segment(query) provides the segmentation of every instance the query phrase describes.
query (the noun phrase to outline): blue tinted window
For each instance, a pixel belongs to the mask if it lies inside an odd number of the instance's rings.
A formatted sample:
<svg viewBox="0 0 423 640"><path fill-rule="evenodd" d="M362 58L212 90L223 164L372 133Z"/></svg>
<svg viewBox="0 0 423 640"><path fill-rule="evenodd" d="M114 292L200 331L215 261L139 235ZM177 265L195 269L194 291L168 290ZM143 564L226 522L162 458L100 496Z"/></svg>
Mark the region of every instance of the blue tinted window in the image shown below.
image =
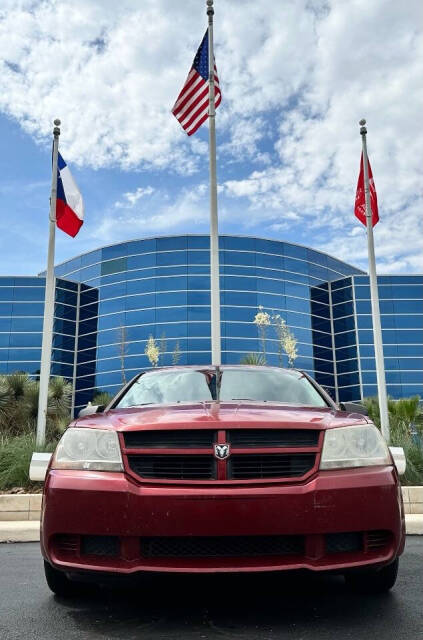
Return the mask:
<svg viewBox="0 0 423 640"><path fill-rule="evenodd" d="M360 401L360 388L358 385L353 387L343 388L339 388L339 400L344 402L351 401ZM365 397L369 397L373 394L364 394Z"/></svg>
<svg viewBox="0 0 423 640"><path fill-rule="evenodd" d="M17 316L43 316L44 312L44 303L13 303L12 313Z"/></svg>
<svg viewBox="0 0 423 640"><path fill-rule="evenodd" d="M11 323L11 318L9 317L7 318L0 318L0 332L9 331L10 331Z"/></svg>
<svg viewBox="0 0 423 640"><path fill-rule="evenodd" d="M51 353L51 359L57 362L65 362L68 364L73 364L74 358L74 352L72 351L64 351L60 349L54 349Z"/></svg>
<svg viewBox="0 0 423 640"><path fill-rule="evenodd" d="M117 258L126 257L128 253L128 243L122 243L120 244L114 245L106 247L101 250L102 260L104 261Z"/></svg>
<svg viewBox="0 0 423 640"><path fill-rule="evenodd" d="M76 320L76 308L72 306L65 305L58 303L55 304L55 309L54 313L55 317L59 317L65 319Z"/></svg>
<svg viewBox="0 0 423 640"><path fill-rule="evenodd" d="M23 348L21 349L9 349L9 353L8 357L9 361L18 361L16 362L25 361L41 361L41 349L35 349Z"/></svg>
<svg viewBox="0 0 423 640"><path fill-rule="evenodd" d="M354 345L356 342L356 336L354 331L349 331L345 333L336 334L335 337L335 344L336 348L342 347L350 345Z"/></svg>
<svg viewBox="0 0 423 640"><path fill-rule="evenodd" d="M284 265L282 256L271 255L266 253L257 253L256 256L256 261L255 263L257 267L261 267L270 269L275 270L282 270Z"/></svg>
<svg viewBox="0 0 423 640"><path fill-rule="evenodd" d="M194 236L187 236L187 244L188 248L197 249L208 249L209 247L209 237L208 235L202 236L198 236L192 235Z"/></svg>
<svg viewBox="0 0 423 640"><path fill-rule="evenodd" d="M5 301L12 302L13 300L14 292L14 288L12 287L6 287L0 286L0 301Z"/></svg>
<svg viewBox="0 0 423 640"><path fill-rule="evenodd" d="M187 248L187 236L173 236L171 237L167 237L157 238L156 243L156 249L158 252L163 251L171 251L182 250Z"/></svg>
<svg viewBox="0 0 423 640"><path fill-rule="evenodd" d="M353 316L348 316L350 317L346 317L339 319L334 320L334 331L336 332L340 332L347 331L355 329L355 320Z"/></svg>
<svg viewBox="0 0 423 640"><path fill-rule="evenodd" d="M98 264L92 266L86 267L80 271L78 275L81 280L90 280L97 277L98 276L102 273L102 265Z"/></svg>
<svg viewBox="0 0 423 640"><path fill-rule="evenodd" d="M41 346L42 338L42 333L11 333L9 339L9 343L10 347L36 347Z"/></svg>
<svg viewBox="0 0 423 640"><path fill-rule="evenodd" d="M284 260L284 268L287 272L298 273L308 275L309 273L309 265L307 262L300 260L296 260L291 258L285 257ZM291 275L288 273L288 278Z"/></svg>
<svg viewBox="0 0 423 640"><path fill-rule="evenodd" d="M136 311L130 312L126 312L125 317L125 324L129 326L132 325L143 324L147 324L154 323L156 319L156 310L153 304L153 308L149 309L143 309Z"/></svg>
<svg viewBox="0 0 423 640"><path fill-rule="evenodd" d="M90 252L81 256L81 265L82 267L91 265L100 262L102 258L102 250L96 250L91 252Z"/></svg>
<svg viewBox="0 0 423 640"><path fill-rule="evenodd" d="M351 287L347 287L343 289L333 290L332 293L332 302L334 305L338 303L347 301L352 300L352 291Z"/></svg>
<svg viewBox="0 0 423 640"><path fill-rule="evenodd" d="M174 292L156 293L156 307L182 306L186 306L187 304L188 295L186 291L182 291L178 292ZM194 300L190 303L204 304L197 296L201 296L201 292L200 294L190 294ZM210 300L210 295L206 295L208 304Z"/></svg>
<svg viewBox="0 0 423 640"><path fill-rule="evenodd" d="M127 267L127 258L114 258L116 259L109 260L101 263L101 275L105 275L114 274L120 272L126 271ZM96 276L100 274L100 272L96 272L92 275ZM85 275L85 280L92 276ZM91 269L95 269L93 266Z"/></svg>
<svg viewBox="0 0 423 640"><path fill-rule="evenodd" d="M155 306L155 302L156 298L155 294L146 294L144 295L133 295L129 296L125 299L126 303L126 309L129 310L136 309L151 308Z"/></svg>
<svg viewBox="0 0 423 640"><path fill-rule="evenodd" d="M187 264L187 255L186 251L172 251L168 252L158 253L156 258L157 262L157 265L164 265L162 266L171 265L183 265Z"/></svg>
<svg viewBox="0 0 423 640"><path fill-rule="evenodd" d="M156 278L156 290L159 291L186 290L187 288L187 277L181 276L172 276L174 277L160 278Z"/></svg>
<svg viewBox="0 0 423 640"><path fill-rule="evenodd" d="M163 309L157 308L156 311L156 323L178 322L187 320L187 309L174 307L175 308L167 308Z"/></svg>
<svg viewBox="0 0 423 640"><path fill-rule="evenodd" d="M208 251L187 251L187 260L188 264L196 265L194 264L208 265L210 260Z"/></svg>
<svg viewBox="0 0 423 640"><path fill-rule="evenodd" d="M11 320L10 328L12 332L41 332L43 327L43 318L41 317L36 318L30 317L12 317Z"/></svg>
<svg viewBox="0 0 423 640"><path fill-rule="evenodd" d="M142 269L155 266L156 264L156 253L147 253L140 255L128 256L127 261L127 267L129 270L138 269Z"/></svg>
<svg viewBox="0 0 423 640"><path fill-rule="evenodd" d="M284 246L284 252L286 256L289 256L302 259L307 261L307 249L304 247L299 246L286 243Z"/></svg>

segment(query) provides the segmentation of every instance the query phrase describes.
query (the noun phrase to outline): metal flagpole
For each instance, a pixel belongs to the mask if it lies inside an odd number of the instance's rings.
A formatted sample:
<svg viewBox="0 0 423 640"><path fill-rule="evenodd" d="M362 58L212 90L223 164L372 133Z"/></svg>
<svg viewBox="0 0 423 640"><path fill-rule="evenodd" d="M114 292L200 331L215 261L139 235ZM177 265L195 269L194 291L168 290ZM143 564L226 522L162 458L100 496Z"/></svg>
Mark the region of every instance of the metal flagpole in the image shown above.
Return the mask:
<svg viewBox="0 0 423 640"><path fill-rule="evenodd" d="M389 444L390 436L389 419L385 375L379 302L374 245L372 215L370 197L366 135L367 134L366 119L360 120L360 132L362 139L365 197L366 221L368 248L369 272L373 330L376 367L381 430L385 439Z"/></svg>
<svg viewBox="0 0 423 640"><path fill-rule="evenodd" d="M209 101L209 164L210 186L210 266L211 288L211 331L212 365L220 367L221 361L220 309L219 251L217 200L216 154L215 112L214 54L213 43L213 0L207 0L208 30Z"/></svg>
<svg viewBox="0 0 423 640"><path fill-rule="evenodd" d="M52 176L50 205L49 222L49 237L46 278L42 346L40 376L36 442L37 446L43 446L45 442L46 423L48 399L48 390L50 375L53 326L55 295L55 285L54 264L55 242L56 212L58 156L58 144L60 132L60 120L54 120L53 139Z"/></svg>

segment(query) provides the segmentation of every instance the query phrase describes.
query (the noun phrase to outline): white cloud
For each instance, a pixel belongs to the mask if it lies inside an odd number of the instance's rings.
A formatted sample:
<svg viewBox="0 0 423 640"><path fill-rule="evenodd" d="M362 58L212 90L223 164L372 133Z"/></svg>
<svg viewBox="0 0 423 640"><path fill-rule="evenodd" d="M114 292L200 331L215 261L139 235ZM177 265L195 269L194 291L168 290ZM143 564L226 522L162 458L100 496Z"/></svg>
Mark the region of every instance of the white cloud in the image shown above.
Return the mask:
<svg viewBox="0 0 423 640"><path fill-rule="evenodd" d="M176 199L170 199L168 191L153 189L147 202L135 200L131 206L117 206L111 211L105 213L99 226L92 227L92 236L97 242L108 243L116 241L116 229L127 230L128 238L157 233L166 233L169 229L176 230L189 226L190 231L195 232L199 229L203 231L208 220L208 186L201 183L190 189L184 189ZM138 190L132 194L124 194L131 196L136 195Z"/></svg>
<svg viewBox="0 0 423 640"><path fill-rule="evenodd" d="M137 188L135 192L127 192L123 194L121 201L117 201L114 206L117 208L130 208L134 207L137 202L142 198L146 196L153 195L154 191L153 187L149 186L145 187L141 187Z"/></svg>
<svg viewBox="0 0 423 640"><path fill-rule="evenodd" d="M369 125L369 151L379 199L381 218L375 236L380 269L421 270L422 211L421 202L423 132L420 124L423 102L421 75L423 59L423 6L420 0L408 0L406 6L393 0L327 0L297 0L283 3L272 0L220 0L215 9L216 57L223 97L218 113L218 132L224 139L218 150L222 222L228 210L244 231L255 225L274 233L288 234L365 267L365 239L352 213L360 150L358 120L365 115ZM84 166L133 168L191 175L207 166L207 144L200 138L188 139L169 112L186 76L206 23L205 3L189 0L182 3L166 0L121 0L118 11L112 0L73 0L67 3L50 0L9 0L0 7L0 110L16 119L35 139L44 142L49 139L53 117L60 116L63 122L61 141L67 160ZM177 195L167 193L169 200L160 203L158 192L147 193L140 190L123 195L114 209L142 233L184 227L188 231L207 218L207 195L185 189ZM101 231L105 238L112 215L103 219Z"/></svg>

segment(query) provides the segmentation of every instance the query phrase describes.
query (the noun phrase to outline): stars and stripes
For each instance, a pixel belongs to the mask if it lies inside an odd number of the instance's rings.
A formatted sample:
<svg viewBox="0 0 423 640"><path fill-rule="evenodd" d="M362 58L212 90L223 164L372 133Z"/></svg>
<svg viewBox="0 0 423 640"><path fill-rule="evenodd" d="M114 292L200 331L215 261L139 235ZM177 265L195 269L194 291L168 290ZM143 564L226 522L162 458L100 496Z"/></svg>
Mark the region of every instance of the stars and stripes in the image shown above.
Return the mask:
<svg viewBox="0 0 423 640"><path fill-rule="evenodd" d="M208 117L209 97L209 91L208 68L209 63L208 42L208 30L207 30L194 59L193 64L186 81L173 107L172 112L188 135L192 135L205 121ZM221 103L221 94L217 72L216 65L214 65L215 108Z"/></svg>

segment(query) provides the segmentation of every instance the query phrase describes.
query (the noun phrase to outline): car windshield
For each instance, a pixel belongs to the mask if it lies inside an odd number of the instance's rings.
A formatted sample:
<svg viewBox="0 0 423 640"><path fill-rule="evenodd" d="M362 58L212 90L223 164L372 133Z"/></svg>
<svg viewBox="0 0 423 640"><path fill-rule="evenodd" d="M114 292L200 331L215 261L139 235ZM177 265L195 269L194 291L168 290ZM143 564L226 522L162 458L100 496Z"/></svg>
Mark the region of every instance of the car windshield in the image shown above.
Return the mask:
<svg viewBox="0 0 423 640"><path fill-rule="evenodd" d="M244 401L269 402L320 407L328 406L326 402L302 372L261 367L255 368L234 367L221 369L219 384L217 385L216 371L211 369L206 370L184 369L180 368L146 373L136 380L117 404L118 408L155 404L164 405L189 402L210 402L218 399L222 401Z"/></svg>

